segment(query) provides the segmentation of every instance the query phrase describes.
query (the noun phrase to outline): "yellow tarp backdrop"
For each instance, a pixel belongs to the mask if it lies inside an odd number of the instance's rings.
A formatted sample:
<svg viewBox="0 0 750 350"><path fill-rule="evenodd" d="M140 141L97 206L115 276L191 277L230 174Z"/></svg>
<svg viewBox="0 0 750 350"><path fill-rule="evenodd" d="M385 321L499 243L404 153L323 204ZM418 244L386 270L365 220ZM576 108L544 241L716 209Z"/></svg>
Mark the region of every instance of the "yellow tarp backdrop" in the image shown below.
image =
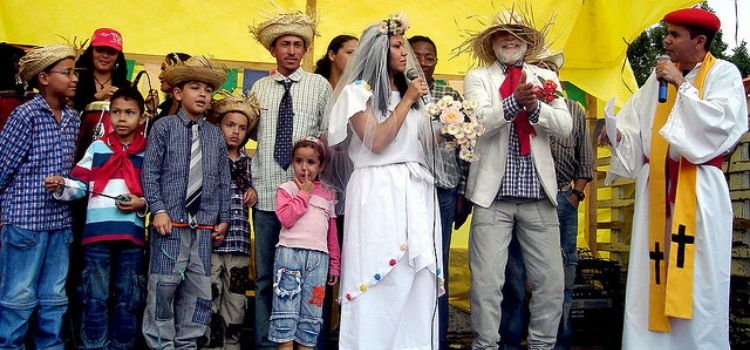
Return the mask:
<svg viewBox="0 0 750 350"><path fill-rule="evenodd" d="M488 17L513 5L513 1L465 1L447 0L397 1L389 0L369 1L347 0L274 1L275 5L263 0L249 1L228 0L222 1L189 0L179 1L147 0L109 1L33 0L1 0L0 5L0 41L16 44L41 45L62 42L60 37L88 39L97 27L111 27L121 31L124 41L124 51L129 54L163 55L172 51L211 55L217 59L273 63L273 58L248 32L248 24L261 22L277 9L305 10L308 5L314 8L319 18L321 36L316 38L312 54L316 59L322 56L331 38L343 33L359 36L364 27L394 12L405 11L411 23L408 35L427 35L435 41L439 52L438 74L462 75L472 67L466 54L452 59L451 50L463 42L465 30L481 30L489 24ZM553 51L563 50L566 60L561 76L562 80L569 81L589 94L603 100L615 97L617 106L621 106L637 88L631 68L625 59L626 46L646 28L656 23L670 10L695 5L698 0L533 0L534 21L540 25L555 15L551 38ZM451 300L465 309L468 305L468 272L465 259L468 225L454 233L452 247L456 248L451 269ZM525 8L527 3L518 0L516 7Z"/></svg>

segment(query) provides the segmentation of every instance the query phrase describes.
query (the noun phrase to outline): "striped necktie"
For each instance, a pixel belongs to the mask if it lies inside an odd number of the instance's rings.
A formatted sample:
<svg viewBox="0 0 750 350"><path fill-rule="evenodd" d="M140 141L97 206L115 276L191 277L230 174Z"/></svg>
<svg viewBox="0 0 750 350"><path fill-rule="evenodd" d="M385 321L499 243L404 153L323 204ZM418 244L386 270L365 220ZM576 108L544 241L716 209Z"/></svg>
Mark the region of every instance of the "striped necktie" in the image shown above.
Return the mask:
<svg viewBox="0 0 750 350"><path fill-rule="evenodd" d="M293 116L294 116L292 100L290 89L292 82L287 80L278 82L284 85L285 92L280 102L274 149L274 158L282 169L287 170L291 162L292 154L292 148Z"/></svg>
<svg viewBox="0 0 750 350"><path fill-rule="evenodd" d="M188 183L186 197L186 208L188 212L193 215L197 212L200 206L200 202L202 190L202 157L199 133L199 127L197 122L191 121L190 124L192 137L189 172Z"/></svg>

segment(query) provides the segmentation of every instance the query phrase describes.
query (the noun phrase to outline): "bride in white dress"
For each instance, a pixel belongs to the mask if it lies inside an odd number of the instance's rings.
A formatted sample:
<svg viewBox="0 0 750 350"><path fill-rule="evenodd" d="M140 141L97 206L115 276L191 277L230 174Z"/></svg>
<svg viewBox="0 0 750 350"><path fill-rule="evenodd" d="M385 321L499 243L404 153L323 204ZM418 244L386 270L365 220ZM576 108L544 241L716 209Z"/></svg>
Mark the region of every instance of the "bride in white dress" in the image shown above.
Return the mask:
<svg viewBox="0 0 750 350"><path fill-rule="evenodd" d="M438 321L436 302L443 289L441 249L440 220L434 185L434 175L441 167L434 155L436 144L435 133L420 98L428 93L428 87L404 35L407 25L404 17L392 16L367 28L362 35L354 59L349 63L330 105L328 139L330 146L347 147L353 169L337 169L340 176L349 176L346 192L345 224L342 254L340 349L437 349Z"/></svg>

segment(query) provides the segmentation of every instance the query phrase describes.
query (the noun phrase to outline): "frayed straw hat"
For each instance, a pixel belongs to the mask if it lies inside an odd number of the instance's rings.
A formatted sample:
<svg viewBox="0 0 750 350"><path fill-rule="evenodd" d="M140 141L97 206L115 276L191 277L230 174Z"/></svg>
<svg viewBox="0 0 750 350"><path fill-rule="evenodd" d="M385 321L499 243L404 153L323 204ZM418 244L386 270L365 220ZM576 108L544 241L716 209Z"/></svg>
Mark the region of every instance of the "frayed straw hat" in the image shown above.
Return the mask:
<svg viewBox="0 0 750 350"><path fill-rule="evenodd" d="M313 36L320 35L316 30L317 20L299 11L295 12L279 14L272 18L255 26L255 25L249 26L250 33L267 49L270 51L274 40L284 35L293 35L302 38L307 46L312 42Z"/></svg>
<svg viewBox="0 0 750 350"><path fill-rule="evenodd" d="M256 126L259 119L260 109L260 104L254 93L248 93L247 95L235 96L225 91L220 91L218 96L223 97L219 100L214 100L211 105L212 113L212 120L218 123L219 119L225 114L231 112L237 112L246 116L248 120L248 124L247 128L248 132Z"/></svg>
<svg viewBox="0 0 750 350"><path fill-rule="evenodd" d="M221 87L227 78L226 68L220 67L213 63L206 56L193 56L186 61L177 63L169 67L164 73L164 78L170 85L175 86L181 83L191 81L200 81L212 86L215 90Z"/></svg>
<svg viewBox="0 0 750 350"><path fill-rule="evenodd" d="M493 18L491 27L477 33L468 33L469 37L458 47L454 51L454 56L467 52L474 58L486 64L490 64L496 61L495 54L493 48L492 37L497 33L510 33L527 43L527 50L524 56L526 58L537 56L545 47L545 38L551 29L553 17L539 29L535 28L532 9L528 8L525 12L514 7L496 14Z"/></svg>
<svg viewBox="0 0 750 350"><path fill-rule="evenodd" d="M47 68L66 58L77 59L78 55L75 49L69 45L60 44L52 45L34 48L27 52L19 61L19 77L24 81L28 83L38 74Z"/></svg>

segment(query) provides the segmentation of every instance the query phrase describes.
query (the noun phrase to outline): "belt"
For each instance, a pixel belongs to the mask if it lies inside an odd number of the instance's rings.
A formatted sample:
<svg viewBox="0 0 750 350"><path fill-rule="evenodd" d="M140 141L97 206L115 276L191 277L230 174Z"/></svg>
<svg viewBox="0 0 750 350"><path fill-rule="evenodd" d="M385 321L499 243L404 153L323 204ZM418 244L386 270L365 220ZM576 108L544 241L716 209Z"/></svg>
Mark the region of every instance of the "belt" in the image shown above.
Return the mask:
<svg viewBox="0 0 750 350"><path fill-rule="evenodd" d="M211 225L192 224L186 223L182 223L172 222L172 226L178 228L185 228L198 229L213 230L215 226Z"/></svg>

